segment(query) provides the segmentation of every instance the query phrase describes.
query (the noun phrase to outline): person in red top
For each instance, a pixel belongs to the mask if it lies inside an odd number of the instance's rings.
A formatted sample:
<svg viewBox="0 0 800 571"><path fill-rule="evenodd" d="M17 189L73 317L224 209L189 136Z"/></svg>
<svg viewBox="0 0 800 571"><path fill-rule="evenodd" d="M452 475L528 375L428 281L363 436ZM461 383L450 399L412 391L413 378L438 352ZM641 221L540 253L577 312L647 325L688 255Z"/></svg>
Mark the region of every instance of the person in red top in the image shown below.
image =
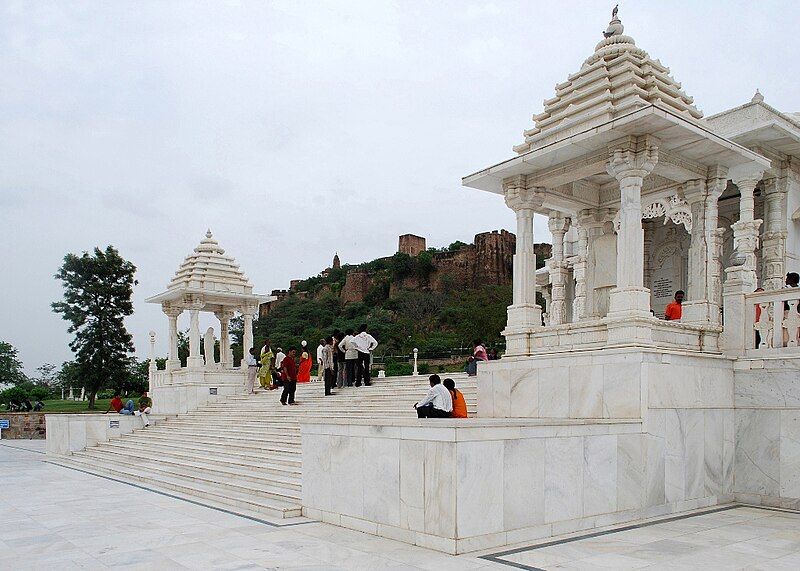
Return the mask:
<svg viewBox="0 0 800 571"><path fill-rule="evenodd" d="M680 320L682 316L682 302L685 296L685 292L679 289L674 296L674 301L667 305L665 312L665 320Z"/></svg>
<svg viewBox="0 0 800 571"><path fill-rule="evenodd" d="M297 366L295 361L296 349L292 347L288 351L286 356L281 363L281 375L284 382L284 386L281 398L281 404L286 405L295 405L295 394L297 383Z"/></svg>
<svg viewBox="0 0 800 571"><path fill-rule="evenodd" d="M134 406L133 400L130 400L124 405L118 393L115 393L113 397L110 402L109 407L106 412L106 414L113 409L117 413L127 415L133 414L133 410Z"/></svg>
<svg viewBox="0 0 800 571"><path fill-rule="evenodd" d="M448 378L443 381L443 385L447 388L451 395L452 401L452 408L451 417L456 418L467 418L468 416L466 403L463 394L455 388L455 384L453 380Z"/></svg>

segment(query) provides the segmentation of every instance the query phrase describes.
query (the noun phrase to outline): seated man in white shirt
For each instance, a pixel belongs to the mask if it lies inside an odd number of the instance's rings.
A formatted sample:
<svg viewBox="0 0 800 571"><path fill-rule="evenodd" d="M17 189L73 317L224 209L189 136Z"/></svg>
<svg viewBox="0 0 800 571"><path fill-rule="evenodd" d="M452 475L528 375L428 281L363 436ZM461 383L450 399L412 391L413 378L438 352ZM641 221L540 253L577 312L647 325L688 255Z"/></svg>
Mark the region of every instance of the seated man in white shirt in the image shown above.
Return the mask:
<svg viewBox="0 0 800 571"><path fill-rule="evenodd" d="M439 376L435 374L429 377L431 387L424 399L414 405L419 418L450 418L452 411L452 398L449 391L441 384L441 380Z"/></svg>

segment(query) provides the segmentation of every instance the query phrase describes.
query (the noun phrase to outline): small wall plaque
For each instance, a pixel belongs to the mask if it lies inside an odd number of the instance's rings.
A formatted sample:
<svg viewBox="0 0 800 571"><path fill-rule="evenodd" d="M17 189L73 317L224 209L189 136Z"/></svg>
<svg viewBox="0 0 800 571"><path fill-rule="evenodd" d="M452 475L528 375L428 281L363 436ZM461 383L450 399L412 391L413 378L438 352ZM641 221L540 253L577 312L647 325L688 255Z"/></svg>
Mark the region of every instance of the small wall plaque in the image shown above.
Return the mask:
<svg viewBox="0 0 800 571"><path fill-rule="evenodd" d="M109 429L119 429L120 427L120 421L118 420L110 420L109 423Z"/></svg>
<svg viewBox="0 0 800 571"><path fill-rule="evenodd" d="M212 395L217 395L218 393L218 389L216 388L209 388L209 394Z"/></svg>

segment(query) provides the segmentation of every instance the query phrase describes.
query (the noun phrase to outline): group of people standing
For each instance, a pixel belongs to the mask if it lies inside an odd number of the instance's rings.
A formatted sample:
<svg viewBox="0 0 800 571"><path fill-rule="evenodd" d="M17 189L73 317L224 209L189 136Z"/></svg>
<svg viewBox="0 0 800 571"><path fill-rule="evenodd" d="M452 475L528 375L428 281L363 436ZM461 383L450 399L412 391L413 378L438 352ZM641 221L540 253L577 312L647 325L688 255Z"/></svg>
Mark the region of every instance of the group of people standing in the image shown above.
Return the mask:
<svg viewBox="0 0 800 571"><path fill-rule="evenodd" d="M362 323L357 333L351 329L344 331L335 330L331 336L321 340L317 352L317 378L324 382L325 396L332 395L334 386L341 388L345 386L371 386L371 373L372 353L378 344L374 337L367 331L367 325ZM274 354L268 338L259 352L254 346L247 357L247 393L254 394L256 377L261 387L268 390L273 390L283 386L280 402L285 405L296 405L295 396L297 383L311 382L311 372L314 362L311 357L306 341L302 342L300 356L298 360L296 347L290 347L285 354L279 346Z"/></svg>

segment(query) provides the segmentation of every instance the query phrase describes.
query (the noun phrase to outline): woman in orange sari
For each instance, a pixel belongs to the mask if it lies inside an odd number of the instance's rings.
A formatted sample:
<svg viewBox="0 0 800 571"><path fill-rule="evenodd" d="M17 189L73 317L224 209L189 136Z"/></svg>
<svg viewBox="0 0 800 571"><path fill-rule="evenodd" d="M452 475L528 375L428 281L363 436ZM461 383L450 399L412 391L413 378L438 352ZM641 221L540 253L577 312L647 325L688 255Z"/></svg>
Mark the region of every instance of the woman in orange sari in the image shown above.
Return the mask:
<svg viewBox="0 0 800 571"><path fill-rule="evenodd" d="M297 383L303 383L310 382L311 378L311 370L313 362L307 349L307 342L302 340L302 351L298 368L297 379Z"/></svg>

